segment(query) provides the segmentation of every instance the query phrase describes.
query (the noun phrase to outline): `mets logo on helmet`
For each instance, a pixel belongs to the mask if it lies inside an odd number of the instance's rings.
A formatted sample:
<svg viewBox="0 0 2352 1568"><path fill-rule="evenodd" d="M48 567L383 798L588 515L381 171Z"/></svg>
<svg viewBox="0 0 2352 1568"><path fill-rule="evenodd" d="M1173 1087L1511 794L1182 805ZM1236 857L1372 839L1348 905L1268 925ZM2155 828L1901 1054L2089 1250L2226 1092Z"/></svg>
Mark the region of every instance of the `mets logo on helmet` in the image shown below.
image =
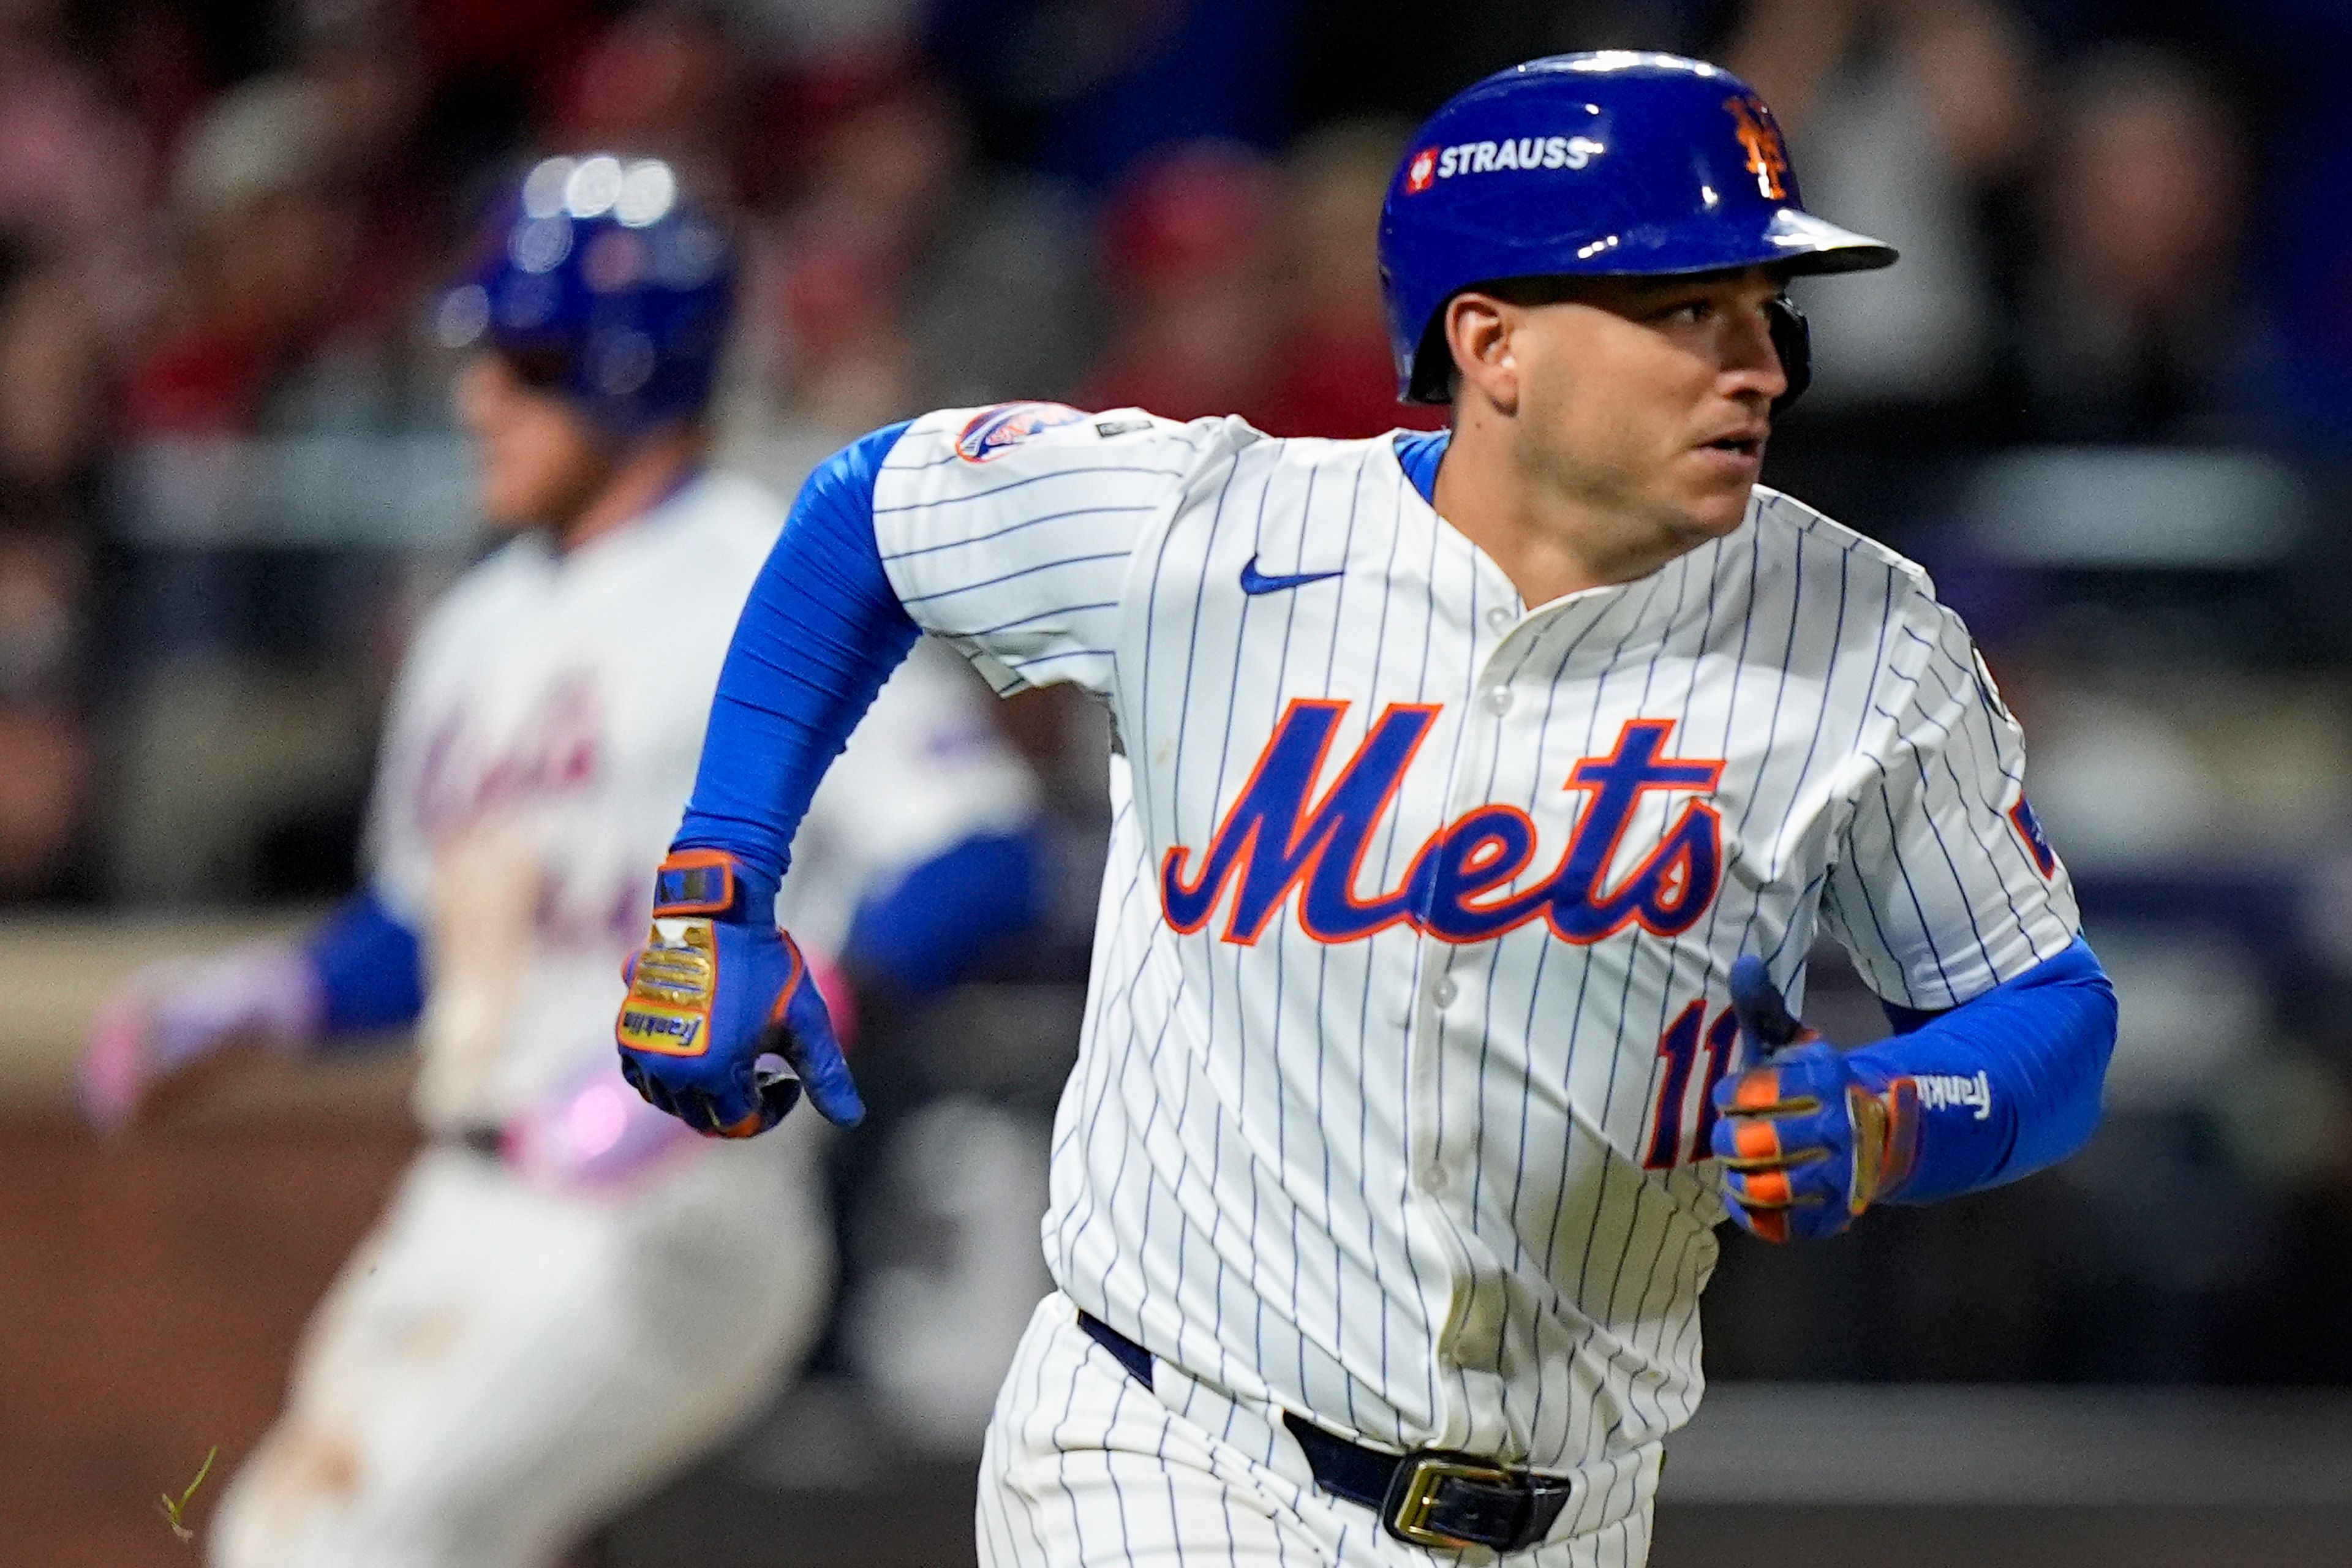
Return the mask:
<svg viewBox="0 0 2352 1568"><path fill-rule="evenodd" d="M1787 195L1783 178L1790 166L1781 135L1761 101L1750 98L1736 97L1725 100L1724 106L1735 122L1735 136L1747 153L1746 169L1756 175L1760 195L1769 199L1785 199Z"/></svg>
<svg viewBox="0 0 2352 1568"><path fill-rule="evenodd" d="M971 418L959 434L955 449L960 457L974 463L984 462L1046 429L1087 419L1085 412L1058 403L1024 402L1001 405L982 411Z"/></svg>

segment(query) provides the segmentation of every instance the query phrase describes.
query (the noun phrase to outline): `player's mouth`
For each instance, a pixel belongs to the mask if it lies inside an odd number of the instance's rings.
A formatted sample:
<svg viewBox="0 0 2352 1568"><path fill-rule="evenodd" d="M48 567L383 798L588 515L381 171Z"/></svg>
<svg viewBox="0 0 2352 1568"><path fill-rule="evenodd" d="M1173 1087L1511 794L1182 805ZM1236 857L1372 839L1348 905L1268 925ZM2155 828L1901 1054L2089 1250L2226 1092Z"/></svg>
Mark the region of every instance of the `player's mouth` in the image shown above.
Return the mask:
<svg viewBox="0 0 2352 1568"><path fill-rule="evenodd" d="M1752 460L1760 460L1769 428L1759 426L1729 433L1704 443L1705 448Z"/></svg>

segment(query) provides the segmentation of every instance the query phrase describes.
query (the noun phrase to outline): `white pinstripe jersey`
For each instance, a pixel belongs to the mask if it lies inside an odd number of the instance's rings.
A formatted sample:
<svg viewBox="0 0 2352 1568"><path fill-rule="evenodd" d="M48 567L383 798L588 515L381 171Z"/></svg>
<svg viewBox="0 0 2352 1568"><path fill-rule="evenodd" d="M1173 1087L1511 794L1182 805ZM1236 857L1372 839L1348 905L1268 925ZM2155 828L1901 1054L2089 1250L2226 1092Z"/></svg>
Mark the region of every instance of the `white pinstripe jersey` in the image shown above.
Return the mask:
<svg viewBox="0 0 2352 1568"><path fill-rule="evenodd" d="M893 586L920 625L959 645L999 689L1073 680L1107 700L1122 745L1110 773L1115 815L1081 1054L1058 1116L1045 1243L1052 1272L1073 1300L1192 1374L1391 1448L1433 1444L1565 1472L1650 1445L1689 1416L1702 1388L1696 1302L1717 1257L1706 1091L1732 1055L1726 975L1741 952L1760 952L1793 988L1818 925L1840 939L1883 996L1922 1010L1949 1007L2063 951L2078 927L2070 886L2021 805L2021 741L1962 627L1913 563L1784 497L1759 489L1741 529L1641 580L1528 608L1496 563L1433 513L1402 470L1392 441L1274 440L1231 418L1175 425L1130 410L1095 416L1035 405L928 416L888 455L876 493L877 538Z"/></svg>

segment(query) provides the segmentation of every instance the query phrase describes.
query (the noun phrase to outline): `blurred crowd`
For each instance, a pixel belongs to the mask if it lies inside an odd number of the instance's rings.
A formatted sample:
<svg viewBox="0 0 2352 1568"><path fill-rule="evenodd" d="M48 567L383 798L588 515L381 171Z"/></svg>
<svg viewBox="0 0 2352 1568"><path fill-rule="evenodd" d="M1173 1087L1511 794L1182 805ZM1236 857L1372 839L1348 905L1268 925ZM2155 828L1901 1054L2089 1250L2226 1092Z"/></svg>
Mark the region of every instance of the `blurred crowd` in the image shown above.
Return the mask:
<svg viewBox="0 0 2352 1568"><path fill-rule="evenodd" d="M2087 1162L2062 1211L2115 1257L2067 1260L2150 1321L2144 1339L2064 1365L2160 1363L2184 1374L2273 1375L2245 1338L2306 1343L2245 1304L2273 1281L2352 1276L2352 649L2328 589L2345 550L2320 525L2352 469L2352 150L2335 121L2352 10L2323 0L0 0L0 903L217 901L322 891L348 879L373 706L418 603L472 548L462 516L428 538L369 534L366 508L299 486L247 517L237 486L289 452L360 492L453 451L433 309L496 191L542 153L598 147L665 155L733 220L747 262L719 425L728 458L787 486L842 441L925 408L1028 397L1245 417L1275 434L1355 436L1443 417L1395 404L1371 244L1382 188L1415 119L1486 68L1559 48L1639 45L1708 55L1745 73L1777 108L1813 208L1902 247L1901 267L1800 296L1815 319L1816 390L1775 442L1769 479L1920 556L1974 624L2036 744L2035 791L2128 1000L2117 1099L2139 1163ZM2181 1203L2168 1229L2144 1184L2153 1169ZM2227 1321L2242 1364L2211 1360Z"/></svg>
<svg viewBox="0 0 2352 1568"><path fill-rule="evenodd" d="M123 809L110 783L157 662L244 642L315 644L346 665L399 644L367 581L310 563L224 563L254 530L153 572L108 557L109 541L185 533L123 510L200 510L219 474L185 456L206 442L441 431L446 363L428 331L434 289L462 263L488 195L536 153L595 145L667 155L736 217L750 260L722 426L738 458L787 484L832 445L919 409L1025 395L1245 417L1276 434L1359 435L1432 418L1392 401L1370 241L1383 183L1413 115L1486 66L1541 49L1636 41L1710 52L1745 71L1780 109L1816 206L1903 246L1906 264L1818 299L1822 384L1781 444L1800 488L1867 524L1895 530L1919 509L1886 496L1883 468L2020 442L2226 442L2321 451L2351 443L2352 221L2313 193L2346 156L2318 118L2352 26L2313 0L2262 0L2234 10L2224 41L2200 11L2042 0L1779 0L1464 6L1433 48L1409 9L1206 0L1073 5L1035 0L738 0L700 5L544 0L486 9L448 0L5 0L0 6L0 732L7 739L0 898L204 893L218 867L142 889L94 840Z"/></svg>

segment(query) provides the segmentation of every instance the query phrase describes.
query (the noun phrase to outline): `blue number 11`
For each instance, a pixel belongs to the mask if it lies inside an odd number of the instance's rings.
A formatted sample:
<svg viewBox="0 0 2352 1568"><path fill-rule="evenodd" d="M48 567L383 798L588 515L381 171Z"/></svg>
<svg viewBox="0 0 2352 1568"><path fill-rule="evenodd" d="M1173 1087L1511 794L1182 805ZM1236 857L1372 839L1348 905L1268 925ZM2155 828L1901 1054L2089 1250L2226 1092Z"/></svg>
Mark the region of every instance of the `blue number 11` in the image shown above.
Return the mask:
<svg viewBox="0 0 2352 1568"><path fill-rule="evenodd" d="M1703 1032L1705 1001L1695 1000L1679 1015L1659 1040L1658 1054L1665 1062L1664 1079L1657 1104L1644 1168L1665 1170L1685 1162L1685 1146L1692 1160L1707 1158L1716 1115L1713 1089L1730 1068L1737 1045L1738 1016L1728 1007ZM1689 1118L1686 1141L1685 1106L1697 1058L1703 1049L1707 1058L1695 1114Z"/></svg>

